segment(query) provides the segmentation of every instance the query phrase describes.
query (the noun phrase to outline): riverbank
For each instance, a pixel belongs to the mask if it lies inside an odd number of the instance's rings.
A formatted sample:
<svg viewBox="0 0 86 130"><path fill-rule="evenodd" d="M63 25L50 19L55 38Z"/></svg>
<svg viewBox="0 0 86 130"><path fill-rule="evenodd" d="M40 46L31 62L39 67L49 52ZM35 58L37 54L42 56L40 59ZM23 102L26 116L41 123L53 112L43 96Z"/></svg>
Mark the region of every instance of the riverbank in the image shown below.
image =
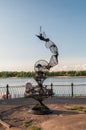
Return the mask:
<svg viewBox="0 0 86 130"><path fill-rule="evenodd" d="M52 77L47 77L50 78L86 78L86 76L50 76Z"/></svg>
<svg viewBox="0 0 86 130"><path fill-rule="evenodd" d="M80 77L85 76L86 78L86 70L78 70L80 71L75 70L72 70L68 71L57 71L59 72L55 71L51 71L46 73L46 76L50 78L51 77L56 76L60 77L58 76L66 76L70 77L75 76L73 77L82 76ZM32 72L28 71L30 72L20 71L21 72L15 71L3 71L1 72L0 73L0 77L3 78L8 78L15 77L19 78L17 77L22 78L30 78L35 77L35 72L34 71Z"/></svg>
<svg viewBox="0 0 86 130"><path fill-rule="evenodd" d="M46 78L86 78L86 76L67 76L63 75L65 76L49 76ZM0 77L0 79L5 79L10 78L15 79L22 78L20 79L27 78L34 78L32 77Z"/></svg>
<svg viewBox="0 0 86 130"><path fill-rule="evenodd" d="M61 98L55 97L51 97L53 98L49 98L44 101L47 106L52 110L53 110L53 113L48 115L34 115L28 112L34 105L36 103L38 103L34 101L36 100L23 98L18 99L0 100L0 111L2 118L6 123L11 124L12 127L8 129L11 130L13 129L18 130L16 129L23 130L29 130L29 127L33 125L36 126L42 130L70 130L86 130L86 97L79 98L81 97L73 98L69 98L59 97ZM5 130L6 128L0 125L0 130ZM75 108L77 109L74 109Z"/></svg>

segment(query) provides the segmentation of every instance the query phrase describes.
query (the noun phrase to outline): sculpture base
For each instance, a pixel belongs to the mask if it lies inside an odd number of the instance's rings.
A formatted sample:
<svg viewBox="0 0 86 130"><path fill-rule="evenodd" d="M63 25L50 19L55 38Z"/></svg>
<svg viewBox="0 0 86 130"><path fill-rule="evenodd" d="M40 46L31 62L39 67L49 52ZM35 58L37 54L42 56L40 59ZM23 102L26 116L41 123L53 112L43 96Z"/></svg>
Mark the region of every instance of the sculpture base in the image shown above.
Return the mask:
<svg viewBox="0 0 86 130"><path fill-rule="evenodd" d="M28 112L34 114L41 115L50 114L54 111L50 110L47 106L40 106L42 105L38 106L40 105L37 106L36 104L36 106L29 110Z"/></svg>

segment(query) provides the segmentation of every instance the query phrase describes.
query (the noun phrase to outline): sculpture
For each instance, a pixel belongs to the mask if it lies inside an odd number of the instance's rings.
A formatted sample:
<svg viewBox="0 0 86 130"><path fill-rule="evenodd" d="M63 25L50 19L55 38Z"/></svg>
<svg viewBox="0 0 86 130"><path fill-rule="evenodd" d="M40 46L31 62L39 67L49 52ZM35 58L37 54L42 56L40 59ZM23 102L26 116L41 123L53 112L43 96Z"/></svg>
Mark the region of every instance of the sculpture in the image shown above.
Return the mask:
<svg viewBox="0 0 86 130"><path fill-rule="evenodd" d="M25 96L28 97L34 98L34 99L38 101L38 104L33 107L30 111L31 113L38 114L48 114L52 112L43 102L43 100L50 96L54 95L53 94L52 84L51 83L51 88L49 89L47 89L46 85L44 88L43 83L46 78L46 72L50 70L51 67L53 67L58 64L58 49L56 45L48 38L45 37L43 33L38 34L40 35L36 35L39 39L44 41L45 43L46 48L50 49L50 50L52 53L53 54L50 59L49 64L48 62L44 60L40 60L35 63L34 67L35 73L36 71L36 76L34 78L37 82L38 85L34 87L33 87L31 83L27 83L26 85Z"/></svg>

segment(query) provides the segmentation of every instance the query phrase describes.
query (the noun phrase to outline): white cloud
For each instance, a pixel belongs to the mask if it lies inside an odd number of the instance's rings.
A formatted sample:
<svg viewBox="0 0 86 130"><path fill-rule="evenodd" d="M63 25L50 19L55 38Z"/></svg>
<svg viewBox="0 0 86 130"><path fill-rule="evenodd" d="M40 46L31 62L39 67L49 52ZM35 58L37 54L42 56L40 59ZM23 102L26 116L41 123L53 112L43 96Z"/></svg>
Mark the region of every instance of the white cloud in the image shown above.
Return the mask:
<svg viewBox="0 0 86 130"><path fill-rule="evenodd" d="M58 65L52 68L51 71L68 71L77 70L75 71L80 70L86 70L86 64L75 64L71 65Z"/></svg>

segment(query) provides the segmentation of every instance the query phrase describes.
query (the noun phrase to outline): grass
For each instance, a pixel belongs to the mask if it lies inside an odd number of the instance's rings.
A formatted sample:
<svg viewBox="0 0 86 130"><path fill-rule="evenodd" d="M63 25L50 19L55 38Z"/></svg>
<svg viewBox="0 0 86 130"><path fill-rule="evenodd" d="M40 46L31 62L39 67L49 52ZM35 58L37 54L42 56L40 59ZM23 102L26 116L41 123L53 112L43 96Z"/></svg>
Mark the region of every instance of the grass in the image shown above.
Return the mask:
<svg viewBox="0 0 86 130"><path fill-rule="evenodd" d="M17 123L17 119L18 118L15 117L11 118L11 121L15 123L16 121Z"/></svg>
<svg viewBox="0 0 86 130"><path fill-rule="evenodd" d="M76 110L84 112L86 112L86 108L85 108L81 106L71 106L73 107L69 108L69 110Z"/></svg>
<svg viewBox="0 0 86 130"><path fill-rule="evenodd" d="M33 120L28 121L26 120L24 121L23 122L23 127L27 128L28 127L31 125L32 121Z"/></svg>
<svg viewBox="0 0 86 130"><path fill-rule="evenodd" d="M30 128L27 130L40 130L40 128L38 126L32 125L32 120L28 121L25 120L23 123L23 127L28 128Z"/></svg>
<svg viewBox="0 0 86 130"><path fill-rule="evenodd" d="M39 130L41 129L37 126L33 125L29 127L29 130Z"/></svg>
<svg viewBox="0 0 86 130"><path fill-rule="evenodd" d="M86 109L84 110L82 111L86 113Z"/></svg>
<svg viewBox="0 0 86 130"><path fill-rule="evenodd" d="M77 110L82 111L83 109L83 107L81 106L74 106L69 109L71 110Z"/></svg>

